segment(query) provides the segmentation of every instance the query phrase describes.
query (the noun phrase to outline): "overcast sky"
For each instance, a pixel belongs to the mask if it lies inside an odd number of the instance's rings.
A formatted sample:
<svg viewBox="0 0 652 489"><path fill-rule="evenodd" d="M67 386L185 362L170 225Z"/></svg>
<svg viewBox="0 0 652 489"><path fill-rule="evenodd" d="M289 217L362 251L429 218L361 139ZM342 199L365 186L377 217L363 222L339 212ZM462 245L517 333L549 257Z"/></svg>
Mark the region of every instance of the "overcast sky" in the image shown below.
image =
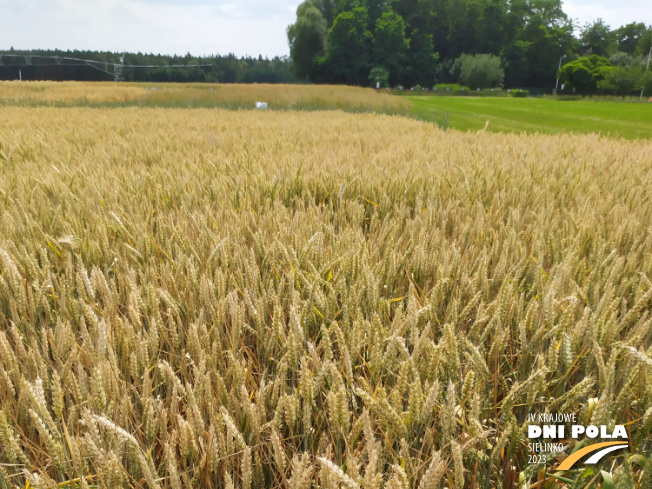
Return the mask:
<svg viewBox="0 0 652 489"><path fill-rule="evenodd" d="M276 56L288 54L286 26L294 21L296 8L300 1L280 0L0 0L0 50L8 49L12 46L18 49L82 49L170 54L185 54L189 52L194 55L223 54ZM649 0L573 0L564 2L564 11L581 25L601 17L614 28L633 21L638 21L652 24L652 8Z"/></svg>

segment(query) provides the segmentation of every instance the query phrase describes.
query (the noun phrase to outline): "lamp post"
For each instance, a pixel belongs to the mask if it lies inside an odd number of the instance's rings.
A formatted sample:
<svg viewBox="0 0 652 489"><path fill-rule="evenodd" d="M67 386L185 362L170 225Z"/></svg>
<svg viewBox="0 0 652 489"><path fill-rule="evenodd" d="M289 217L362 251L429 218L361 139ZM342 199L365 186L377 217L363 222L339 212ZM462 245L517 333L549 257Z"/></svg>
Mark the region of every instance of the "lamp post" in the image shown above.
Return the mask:
<svg viewBox="0 0 652 489"><path fill-rule="evenodd" d="M652 54L652 46L651 46L649 51L645 74L643 78L643 83L640 96L639 98L639 102L643 101L642 100L643 94L647 79L647 75L650 63L650 58Z"/></svg>
<svg viewBox="0 0 652 489"><path fill-rule="evenodd" d="M559 71L561 67L561 64L562 60L567 56L565 55L564 55L560 57L558 70L557 75L555 90L555 94L556 96L559 82Z"/></svg>

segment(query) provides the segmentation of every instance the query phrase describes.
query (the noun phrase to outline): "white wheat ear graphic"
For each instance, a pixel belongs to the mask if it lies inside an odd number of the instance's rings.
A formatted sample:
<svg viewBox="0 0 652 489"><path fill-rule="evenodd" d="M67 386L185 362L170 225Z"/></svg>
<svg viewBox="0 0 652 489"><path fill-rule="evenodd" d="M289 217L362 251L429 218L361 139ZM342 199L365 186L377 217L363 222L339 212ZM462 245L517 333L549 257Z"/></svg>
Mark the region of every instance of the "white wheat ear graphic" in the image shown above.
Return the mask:
<svg viewBox="0 0 652 489"><path fill-rule="evenodd" d="M593 454L590 458L586 460L585 465L590 464L596 464L605 456L609 453L613 451L619 450L628 447L627 443L622 445L618 445L605 448Z"/></svg>

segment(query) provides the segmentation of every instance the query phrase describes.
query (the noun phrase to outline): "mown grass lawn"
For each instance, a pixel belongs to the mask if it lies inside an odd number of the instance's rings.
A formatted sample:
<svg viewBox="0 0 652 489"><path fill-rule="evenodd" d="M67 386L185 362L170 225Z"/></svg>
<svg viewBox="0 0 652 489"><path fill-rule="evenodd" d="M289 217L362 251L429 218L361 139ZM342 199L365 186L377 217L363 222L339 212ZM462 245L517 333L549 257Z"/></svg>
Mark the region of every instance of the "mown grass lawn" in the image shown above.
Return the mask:
<svg viewBox="0 0 652 489"><path fill-rule="evenodd" d="M488 121L487 131L545 133L550 134L562 132L585 133L596 133L630 139L641 138L650 138L652 134L652 103L646 102L640 104L628 102L563 101L550 99L532 98L524 99L508 98L453 97L439 96L408 96L413 103L413 114L421 119L436 122L439 126L463 130L478 130L484 128Z"/></svg>

